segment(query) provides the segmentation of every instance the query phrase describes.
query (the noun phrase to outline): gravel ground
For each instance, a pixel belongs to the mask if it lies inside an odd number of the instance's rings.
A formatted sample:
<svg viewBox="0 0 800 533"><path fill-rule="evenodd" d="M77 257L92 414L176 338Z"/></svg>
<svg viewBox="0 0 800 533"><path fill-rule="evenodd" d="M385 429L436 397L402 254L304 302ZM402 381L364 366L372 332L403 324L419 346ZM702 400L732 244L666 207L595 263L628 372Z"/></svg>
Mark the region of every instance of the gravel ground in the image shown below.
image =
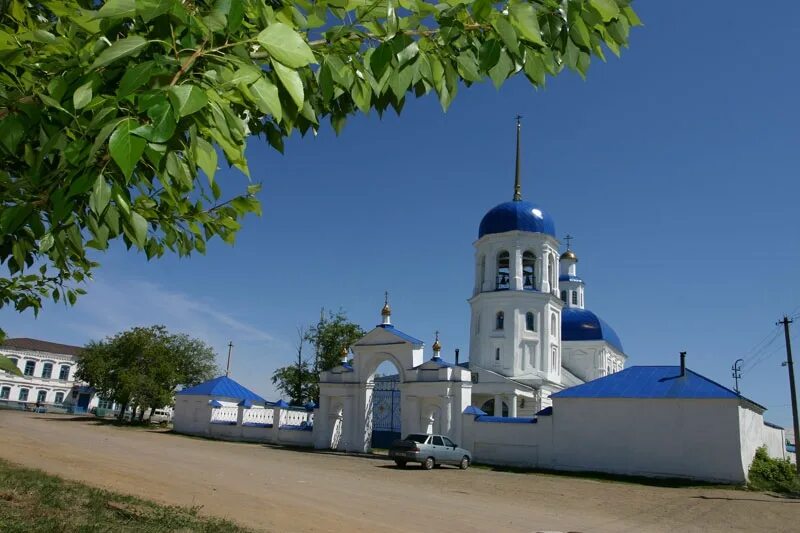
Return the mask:
<svg viewBox="0 0 800 533"><path fill-rule="evenodd" d="M201 513L223 517L260 530L281 532L308 531L489 531L496 532L579 531L583 532L800 531L800 501L745 491L714 488L673 488L541 474L502 472L473 467L466 471L446 467L427 472L414 468L402 470L383 459L291 450L253 444L221 442L186 437L160 431L119 427L100 423L94 419L0 411L0 458L88 484L165 503L201 507Z"/></svg>

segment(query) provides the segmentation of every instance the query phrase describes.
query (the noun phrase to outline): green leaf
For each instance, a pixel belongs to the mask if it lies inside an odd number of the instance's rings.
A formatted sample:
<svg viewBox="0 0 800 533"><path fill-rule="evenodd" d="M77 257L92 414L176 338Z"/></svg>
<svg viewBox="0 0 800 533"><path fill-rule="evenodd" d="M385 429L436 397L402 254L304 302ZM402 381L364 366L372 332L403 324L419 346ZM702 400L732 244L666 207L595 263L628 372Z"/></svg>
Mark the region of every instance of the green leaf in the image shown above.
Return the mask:
<svg viewBox="0 0 800 533"><path fill-rule="evenodd" d="M299 75L296 71L285 66L278 62L273 62L272 65L280 81L291 97L298 109L301 109L304 101L304 90L302 81Z"/></svg>
<svg viewBox="0 0 800 533"><path fill-rule="evenodd" d="M299 68L317 62L312 51L302 36L292 28L280 22L274 22L257 35L257 41L266 49L270 56L284 65L291 68Z"/></svg>
<svg viewBox="0 0 800 533"><path fill-rule="evenodd" d="M136 13L146 22L170 11L173 6L173 2L169 0L135 0Z"/></svg>
<svg viewBox="0 0 800 533"><path fill-rule="evenodd" d="M161 93L162 100L155 103L151 104L147 112L148 117L153 121L150 124L144 125L137 128L132 131L133 134L143 137L151 142L160 143L164 142L170 139L175 132L176 124L172 109L167 98Z"/></svg>
<svg viewBox="0 0 800 533"><path fill-rule="evenodd" d="M499 60L502 47L501 43L496 39L490 39L484 42L479 52L480 69L485 72L491 69L497 62Z"/></svg>
<svg viewBox="0 0 800 533"><path fill-rule="evenodd" d="M135 54L147 46L148 41L141 36L135 35L117 41L109 47L102 51L92 64L89 70L93 70L109 64L118 59Z"/></svg>
<svg viewBox="0 0 800 533"><path fill-rule="evenodd" d="M265 78L261 78L250 86L251 92L256 100L256 104L261 112L271 114L276 121L280 122L282 119L282 108L280 102L278 88Z"/></svg>
<svg viewBox="0 0 800 533"><path fill-rule="evenodd" d="M111 188L106 181L103 175L101 173L97 178L95 182L90 196L89 203L90 208L99 218L109 203L111 193Z"/></svg>
<svg viewBox="0 0 800 533"><path fill-rule="evenodd" d="M90 102L92 98L92 82L88 81L77 89L73 95L73 105L75 110L79 110L86 106Z"/></svg>
<svg viewBox="0 0 800 533"><path fill-rule="evenodd" d="M122 171L126 179L129 180L144 150L146 142L145 139L133 135L132 132L138 125L136 121L132 119L124 119L117 127L112 134L109 141L109 150L112 158Z"/></svg>
<svg viewBox="0 0 800 533"><path fill-rule="evenodd" d="M619 8L615 0L589 0L590 5L596 9L600 14L604 22L607 22L619 13Z"/></svg>
<svg viewBox="0 0 800 533"><path fill-rule="evenodd" d="M134 17L136 13L136 4L135 0L110 0L105 2L96 14L96 18Z"/></svg>
<svg viewBox="0 0 800 533"><path fill-rule="evenodd" d="M389 66L393 57L393 53L391 45L388 43L384 43L376 48L369 59L369 66L376 79L381 79Z"/></svg>
<svg viewBox="0 0 800 533"><path fill-rule="evenodd" d="M155 71L157 71L157 66L153 61L148 61L137 65L127 70L120 81L119 86L116 93L118 98L122 98L132 93L137 89L149 81Z"/></svg>
<svg viewBox="0 0 800 533"><path fill-rule="evenodd" d="M510 4L510 16L512 25L518 30L522 37L531 42L542 46L546 46L541 37L541 33L535 9L531 4L522 1L518 1Z"/></svg>
<svg viewBox="0 0 800 533"><path fill-rule="evenodd" d="M504 49L501 53L496 65L489 70L489 75L493 82L495 88L499 89L500 87L507 78L514 67L514 63L507 52Z"/></svg>
<svg viewBox="0 0 800 533"><path fill-rule="evenodd" d="M198 137L196 141L195 157L197 164L207 176L210 183L213 183L215 173L217 169L218 159L217 153L213 146L203 138Z"/></svg>
<svg viewBox="0 0 800 533"><path fill-rule="evenodd" d="M577 17L571 22L569 34L572 40L579 46L583 48L590 48L590 36L589 31L582 19Z"/></svg>
<svg viewBox="0 0 800 533"><path fill-rule="evenodd" d="M501 16L496 19L493 23L493 26L508 49L515 54L519 55L519 46L516 32L510 22L506 18Z"/></svg>
<svg viewBox="0 0 800 533"><path fill-rule="evenodd" d="M183 117L198 111L204 107L208 101L204 92L199 88L193 85L187 84L174 86L170 90L170 98L179 117Z"/></svg>
<svg viewBox="0 0 800 533"><path fill-rule="evenodd" d="M131 211L130 225L134 232L135 242L139 248L143 247L146 241L147 233L147 222L145 218L136 211Z"/></svg>

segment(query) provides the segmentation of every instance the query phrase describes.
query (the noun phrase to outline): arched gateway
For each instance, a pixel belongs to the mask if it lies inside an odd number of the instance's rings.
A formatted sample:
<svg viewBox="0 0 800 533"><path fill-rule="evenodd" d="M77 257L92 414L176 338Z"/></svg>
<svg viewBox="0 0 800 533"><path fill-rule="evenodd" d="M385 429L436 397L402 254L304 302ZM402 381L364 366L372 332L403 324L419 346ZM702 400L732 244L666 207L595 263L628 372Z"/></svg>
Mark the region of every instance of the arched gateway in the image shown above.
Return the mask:
<svg viewBox="0 0 800 533"><path fill-rule="evenodd" d="M433 432L447 435L458 442L461 437L461 412L471 404L471 375L469 371L441 360L438 337L433 346L433 356L425 361L423 342L395 328L391 323L391 310L387 301L382 310L382 322L352 346L353 359L349 361L344 357L341 365L320 374L320 402L314 430L316 448L358 452L367 452L377 445L384 447L391 436L378 434L383 427L375 427L375 423L385 419L375 413L376 408L385 409L386 380L376 379L376 370L388 360L397 370L397 378L391 389L392 399L400 402L399 406L391 406L389 433L424 433ZM394 419L395 408L400 417L399 424Z"/></svg>

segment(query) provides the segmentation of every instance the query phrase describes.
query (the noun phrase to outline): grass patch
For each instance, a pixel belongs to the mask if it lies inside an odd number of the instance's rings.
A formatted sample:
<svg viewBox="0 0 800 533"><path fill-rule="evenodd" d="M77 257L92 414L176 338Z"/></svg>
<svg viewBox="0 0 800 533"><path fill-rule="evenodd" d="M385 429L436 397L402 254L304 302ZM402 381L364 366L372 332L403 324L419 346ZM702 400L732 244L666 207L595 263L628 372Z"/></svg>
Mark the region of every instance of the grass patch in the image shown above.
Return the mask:
<svg viewBox="0 0 800 533"><path fill-rule="evenodd" d="M5 533L28 532L132 532L155 533L180 531L215 532L243 532L250 531L226 520L198 516L199 507L193 508L161 505L141 499L91 487L85 484L64 480L37 470L20 467L0 460L0 530Z"/></svg>
<svg viewBox="0 0 800 533"><path fill-rule="evenodd" d="M768 491L800 496L800 479L793 464L787 459L770 458L765 447L757 448L749 473L749 482L748 487L755 490Z"/></svg>

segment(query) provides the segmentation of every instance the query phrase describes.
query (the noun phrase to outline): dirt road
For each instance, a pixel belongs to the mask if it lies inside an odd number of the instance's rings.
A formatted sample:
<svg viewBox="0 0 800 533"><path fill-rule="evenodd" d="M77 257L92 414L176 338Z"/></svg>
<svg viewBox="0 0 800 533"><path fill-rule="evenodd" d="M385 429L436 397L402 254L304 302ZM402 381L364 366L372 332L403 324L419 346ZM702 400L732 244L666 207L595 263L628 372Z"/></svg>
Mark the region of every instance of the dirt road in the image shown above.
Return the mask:
<svg viewBox="0 0 800 533"><path fill-rule="evenodd" d="M692 488L666 488L547 475L498 472L477 468L464 471L448 468L426 472L413 468L401 470L383 460L281 449L252 444L218 442L153 431L100 425L95 421L0 410L0 458L93 485L170 504L201 506L203 513L225 517L257 529L280 532L309 531L493 531L533 532L541 531L624 532L661 531L798 531L800 527L800 501L735 490Z"/></svg>

